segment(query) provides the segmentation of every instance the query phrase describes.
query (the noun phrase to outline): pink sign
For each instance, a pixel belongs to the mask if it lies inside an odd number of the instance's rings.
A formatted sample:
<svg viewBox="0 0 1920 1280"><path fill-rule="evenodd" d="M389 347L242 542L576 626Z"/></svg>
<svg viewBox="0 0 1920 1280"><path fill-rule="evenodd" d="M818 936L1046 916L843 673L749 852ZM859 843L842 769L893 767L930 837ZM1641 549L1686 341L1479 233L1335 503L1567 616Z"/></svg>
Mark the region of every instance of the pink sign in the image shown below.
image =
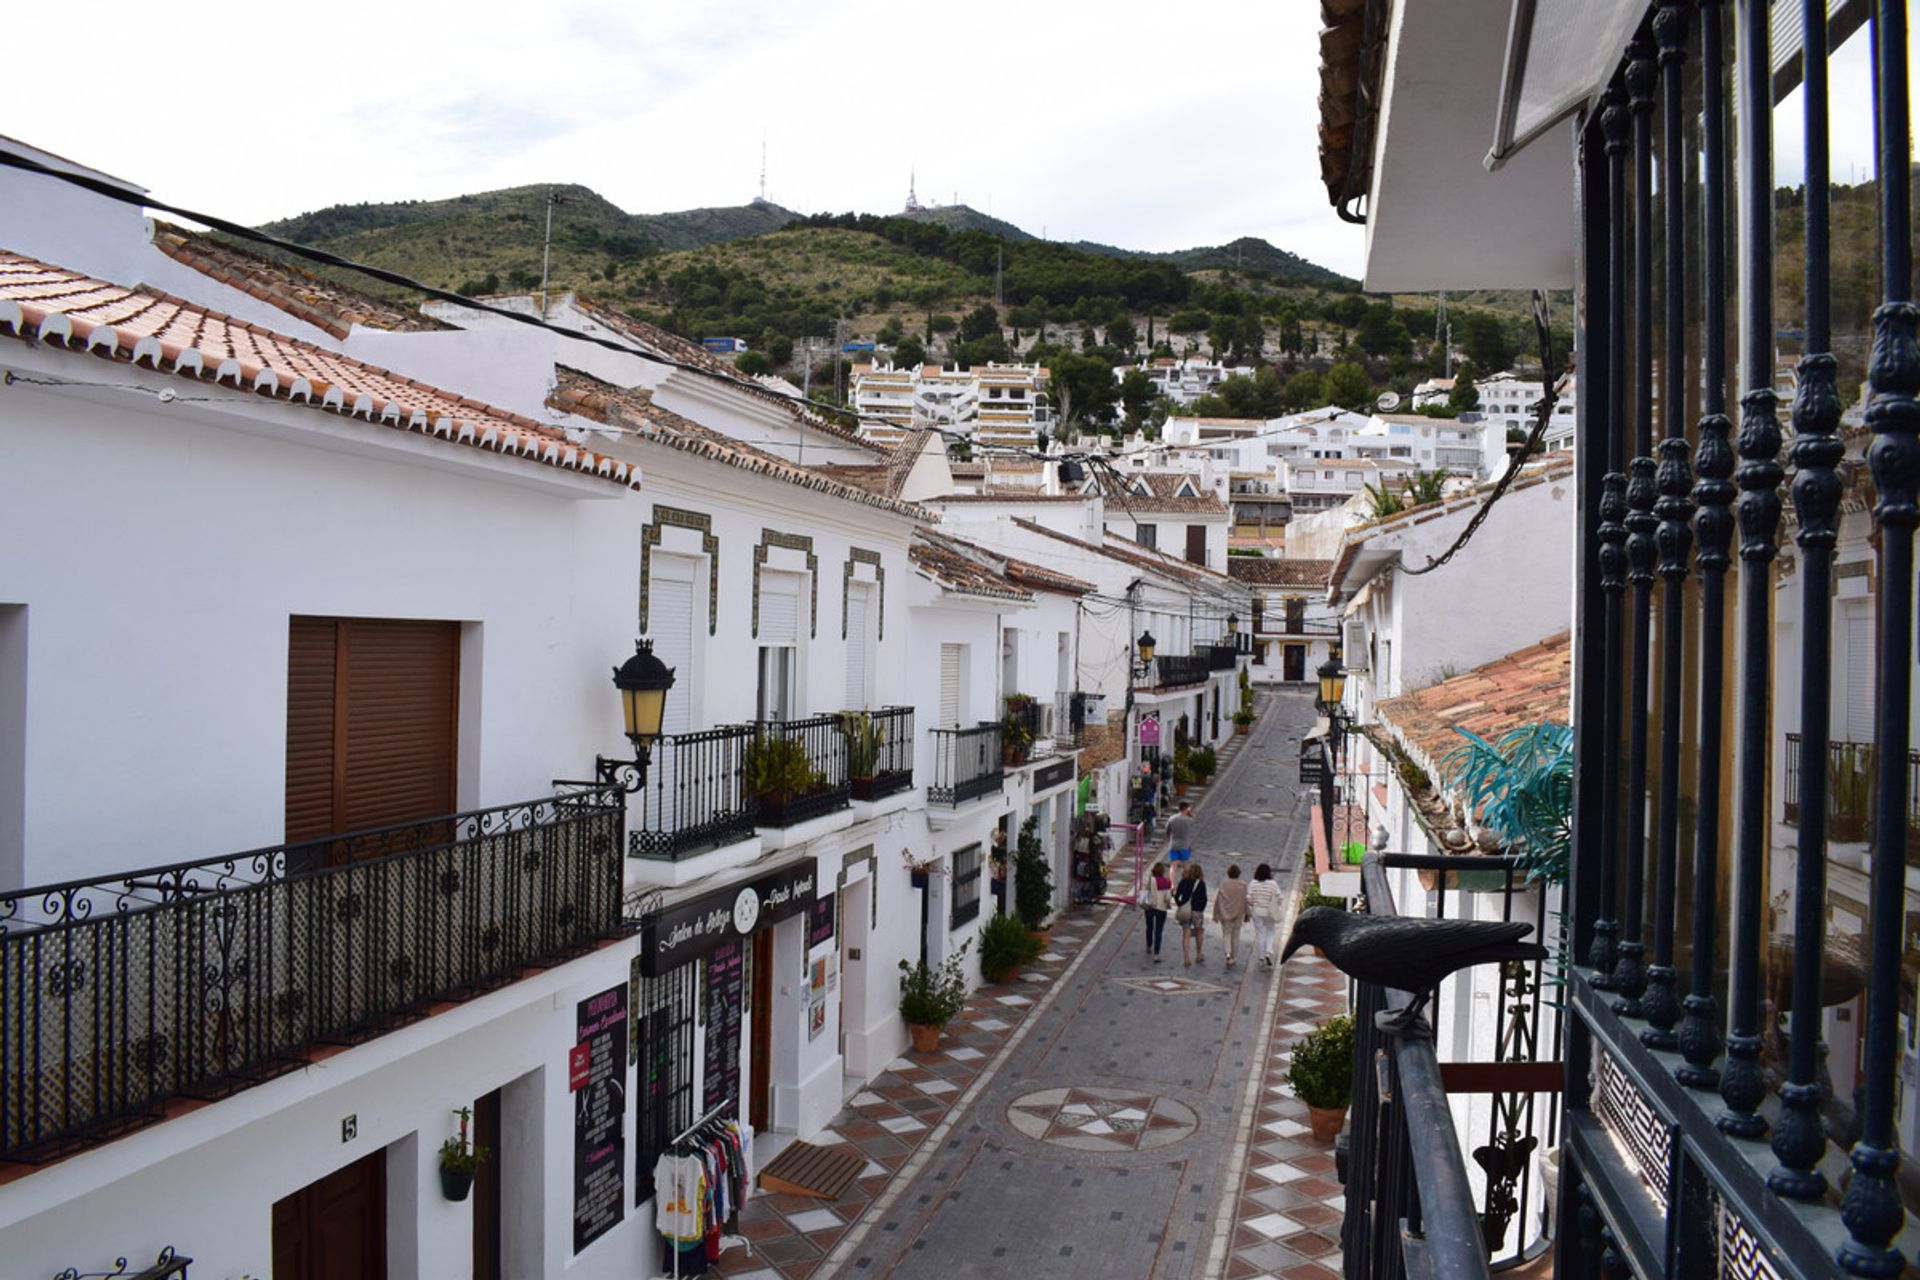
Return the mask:
<svg viewBox="0 0 1920 1280"><path fill-rule="evenodd" d="M1160 721L1156 714L1142 718L1139 725L1139 743L1144 746L1158 746L1161 739Z"/></svg>

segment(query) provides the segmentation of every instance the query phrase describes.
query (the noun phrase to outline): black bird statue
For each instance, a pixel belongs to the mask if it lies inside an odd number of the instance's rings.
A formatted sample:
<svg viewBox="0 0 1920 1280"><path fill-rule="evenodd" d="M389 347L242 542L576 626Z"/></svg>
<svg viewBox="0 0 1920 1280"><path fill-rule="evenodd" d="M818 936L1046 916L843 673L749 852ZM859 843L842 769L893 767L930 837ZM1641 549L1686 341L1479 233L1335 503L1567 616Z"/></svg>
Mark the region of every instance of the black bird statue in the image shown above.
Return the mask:
<svg viewBox="0 0 1920 1280"><path fill-rule="evenodd" d="M1315 906L1300 913L1282 954L1283 961L1302 946L1318 946L1336 967L1357 981L1400 989L1416 997L1405 1009L1377 1018L1378 1029L1399 1037L1432 1033L1420 1011L1441 980L1457 970L1485 963L1540 960L1548 956L1545 947L1521 940L1532 928L1528 923L1366 915Z"/></svg>

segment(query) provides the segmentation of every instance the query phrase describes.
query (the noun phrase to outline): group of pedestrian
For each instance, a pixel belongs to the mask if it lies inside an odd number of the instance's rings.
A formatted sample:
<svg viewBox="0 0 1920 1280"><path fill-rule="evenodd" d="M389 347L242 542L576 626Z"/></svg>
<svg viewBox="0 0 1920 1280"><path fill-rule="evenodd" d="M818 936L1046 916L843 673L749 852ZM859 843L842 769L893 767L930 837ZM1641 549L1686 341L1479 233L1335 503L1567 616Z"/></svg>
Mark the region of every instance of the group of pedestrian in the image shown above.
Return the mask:
<svg viewBox="0 0 1920 1280"><path fill-rule="evenodd" d="M1254 927L1255 959L1269 970L1274 965L1274 924L1281 904L1269 863L1257 864L1251 883L1242 880L1238 863L1228 865L1225 882L1216 895L1210 895L1203 868L1192 860L1189 846L1170 851L1168 860L1153 863L1140 899L1145 919L1147 954L1159 964L1168 914L1172 912L1180 938L1184 966L1204 962L1204 943L1208 918L1221 926L1226 966L1236 965L1242 929L1250 919ZM1168 864L1180 867L1176 879Z"/></svg>

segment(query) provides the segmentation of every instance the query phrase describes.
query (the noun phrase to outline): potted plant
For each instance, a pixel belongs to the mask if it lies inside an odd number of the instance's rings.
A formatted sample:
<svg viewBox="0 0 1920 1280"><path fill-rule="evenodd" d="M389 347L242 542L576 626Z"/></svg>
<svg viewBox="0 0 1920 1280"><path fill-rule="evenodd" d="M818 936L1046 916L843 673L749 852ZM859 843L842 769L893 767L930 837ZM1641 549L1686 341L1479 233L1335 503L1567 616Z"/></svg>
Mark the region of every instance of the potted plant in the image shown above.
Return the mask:
<svg viewBox="0 0 1920 1280"><path fill-rule="evenodd" d="M1250 733L1250 727L1254 719L1253 713L1249 710L1243 708L1234 712L1232 718L1237 734L1244 735Z"/></svg>
<svg viewBox="0 0 1920 1280"><path fill-rule="evenodd" d="M1830 751L1828 767L1828 837L1834 842L1857 842L1866 839L1866 816L1869 810L1872 775L1871 757L1864 751L1840 749Z"/></svg>
<svg viewBox="0 0 1920 1280"><path fill-rule="evenodd" d="M1014 861L1016 913L1027 929L1045 939L1047 921L1052 911L1052 877L1050 865L1037 830L1037 818L1030 816L1022 823L1017 843Z"/></svg>
<svg viewBox="0 0 1920 1280"><path fill-rule="evenodd" d="M1016 765L1026 763L1034 739L1034 735L1026 713L1032 705L1031 695L1016 693L1007 696L1005 700L1006 711L1002 723L1003 765Z"/></svg>
<svg viewBox="0 0 1920 1280"><path fill-rule="evenodd" d="M758 801L760 823L773 826L780 820L782 807L787 800L825 782L824 774L814 768L803 743L796 738L762 732L756 736L743 753L742 774L743 788Z"/></svg>
<svg viewBox="0 0 1920 1280"><path fill-rule="evenodd" d="M1173 775L1174 793L1176 797L1184 796L1191 785L1196 781L1191 753L1183 744L1176 747L1173 766Z"/></svg>
<svg viewBox="0 0 1920 1280"><path fill-rule="evenodd" d="M981 962L983 976L990 982L1003 983L1015 976L1022 966L1033 963L1042 954L1043 946L1018 918L1004 914L995 914L988 921L980 935L982 950Z"/></svg>
<svg viewBox="0 0 1920 1280"><path fill-rule="evenodd" d="M1190 763L1195 779L1203 783L1211 780L1217 769L1217 756L1212 746L1201 746L1190 752Z"/></svg>
<svg viewBox="0 0 1920 1280"><path fill-rule="evenodd" d="M963 959L971 943L970 938L937 966L931 968L923 959L911 965L904 959L900 961L900 1013L907 1025L915 1051L930 1052L937 1049L942 1028L965 1007L966 983Z"/></svg>
<svg viewBox="0 0 1920 1280"><path fill-rule="evenodd" d="M874 782L885 737L883 726L867 711L846 713L841 717L839 728L847 747L849 776L852 798L860 800L874 799Z"/></svg>
<svg viewBox="0 0 1920 1280"><path fill-rule="evenodd" d="M472 1146L469 1141L470 1107L460 1107L453 1112L459 1119L459 1133L445 1141L439 1151L439 1170L444 1196L451 1201L463 1201L468 1197L478 1168L490 1156L487 1148Z"/></svg>
<svg viewBox="0 0 1920 1280"><path fill-rule="evenodd" d="M1317 1142L1330 1145L1337 1137L1350 1103L1355 1043L1354 1023L1350 1014L1332 1018L1301 1038L1292 1048L1287 1073L1287 1083L1308 1108L1312 1133Z"/></svg>

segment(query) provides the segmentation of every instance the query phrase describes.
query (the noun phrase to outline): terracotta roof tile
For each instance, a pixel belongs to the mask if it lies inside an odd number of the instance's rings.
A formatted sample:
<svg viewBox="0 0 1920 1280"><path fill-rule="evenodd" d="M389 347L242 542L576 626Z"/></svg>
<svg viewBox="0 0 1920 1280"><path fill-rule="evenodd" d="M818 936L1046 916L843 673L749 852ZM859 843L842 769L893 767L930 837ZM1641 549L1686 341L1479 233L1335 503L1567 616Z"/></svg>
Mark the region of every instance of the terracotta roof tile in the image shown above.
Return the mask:
<svg viewBox="0 0 1920 1280"><path fill-rule="evenodd" d="M1229 511L1222 501L1205 487L1193 473L1149 471L1127 476L1125 487L1110 483L1100 486L1108 495L1109 510L1116 511L1155 512L1226 516ZM1195 492L1191 495L1182 495L1177 491L1188 482ZM1137 483L1144 483L1150 492L1143 494L1137 491Z"/></svg>
<svg viewBox="0 0 1920 1280"><path fill-rule="evenodd" d="M1377 718L1396 736L1434 762L1465 741L1454 730L1463 728L1491 741L1512 730L1538 722L1568 723L1570 718L1570 632L1563 632L1430 687L1376 703Z"/></svg>
<svg viewBox="0 0 1920 1280"><path fill-rule="evenodd" d="M1290 559L1282 557L1248 556L1230 556L1227 563L1229 575L1237 581L1255 585L1325 587L1334 562L1329 560Z"/></svg>
<svg viewBox="0 0 1920 1280"><path fill-rule="evenodd" d="M639 476L626 463L584 449L560 429L492 407L157 292L122 288L0 249L0 327L20 336L206 382L222 383L272 399L361 418L367 422L603 478L626 487L639 488Z"/></svg>
<svg viewBox="0 0 1920 1280"><path fill-rule="evenodd" d="M911 561L942 587L957 593L1031 603L1033 595L968 552L977 552L978 548L929 528L917 529L908 549Z"/></svg>

